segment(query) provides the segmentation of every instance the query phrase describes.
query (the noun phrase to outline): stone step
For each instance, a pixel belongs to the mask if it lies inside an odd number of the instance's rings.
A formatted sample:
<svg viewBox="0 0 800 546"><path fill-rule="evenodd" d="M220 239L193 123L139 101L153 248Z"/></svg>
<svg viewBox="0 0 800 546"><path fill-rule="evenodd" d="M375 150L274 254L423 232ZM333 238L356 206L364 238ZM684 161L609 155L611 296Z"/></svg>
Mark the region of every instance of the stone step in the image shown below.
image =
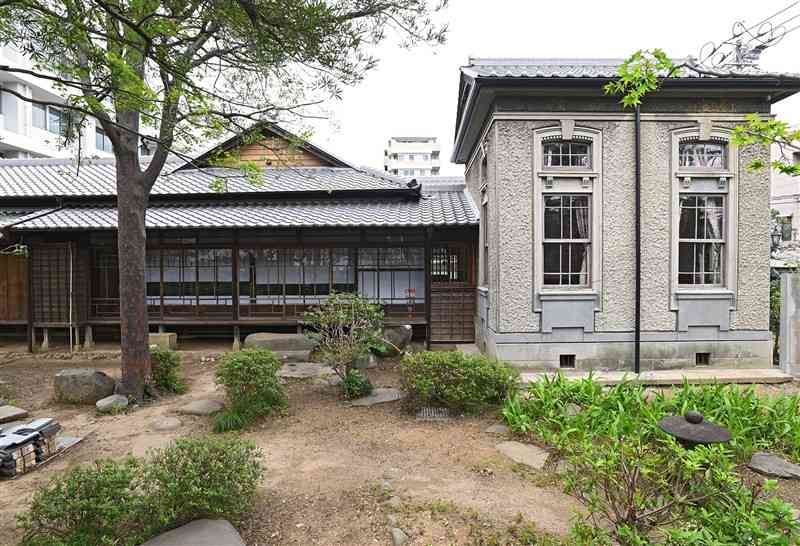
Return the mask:
<svg viewBox="0 0 800 546"><path fill-rule="evenodd" d="M638 374L628 371L595 371L591 372L593 380L600 385L616 385L626 381L653 386L666 386L681 385L685 382L692 384L711 384L715 383L730 384L774 384L787 383L793 381L793 377L775 368L739 369L705 368L707 369L687 369L648 371ZM538 381L546 377L553 378L559 372L553 371L529 371L521 373L521 382L525 384ZM569 379L584 379L589 377L590 372L576 371L564 371L563 375Z"/></svg>

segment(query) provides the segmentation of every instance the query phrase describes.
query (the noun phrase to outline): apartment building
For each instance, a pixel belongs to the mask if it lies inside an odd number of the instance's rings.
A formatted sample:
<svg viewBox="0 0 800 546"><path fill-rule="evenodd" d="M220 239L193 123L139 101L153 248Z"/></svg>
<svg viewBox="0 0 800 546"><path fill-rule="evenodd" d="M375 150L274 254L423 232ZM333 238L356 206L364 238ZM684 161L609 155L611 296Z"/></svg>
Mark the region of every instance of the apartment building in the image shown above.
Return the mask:
<svg viewBox="0 0 800 546"><path fill-rule="evenodd" d="M434 176L440 173L440 152L441 148L436 137L391 137L384 151L384 170L390 174L403 177Z"/></svg>
<svg viewBox="0 0 800 546"><path fill-rule="evenodd" d="M0 159L63 158L75 157L79 145L82 157L113 158L112 144L98 122L91 118L84 120L81 137L67 142L66 136L71 124L79 121L70 111L56 106L45 106L30 102L24 99L36 99L52 103L66 103L63 95L50 81L27 74L3 71L1 77L4 90L0 94ZM33 64L26 56L10 46L1 46L0 51L0 64L22 69L34 69ZM143 147L141 155L148 155L149 151Z"/></svg>
<svg viewBox="0 0 800 546"><path fill-rule="evenodd" d="M772 170L770 184L770 208L777 212L780 225L782 229L783 240L797 240L800 236L800 179L795 177ZM787 151L783 154L779 148L774 147L772 151L772 160L791 161L796 165L800 165L800 152Z"/></svg>

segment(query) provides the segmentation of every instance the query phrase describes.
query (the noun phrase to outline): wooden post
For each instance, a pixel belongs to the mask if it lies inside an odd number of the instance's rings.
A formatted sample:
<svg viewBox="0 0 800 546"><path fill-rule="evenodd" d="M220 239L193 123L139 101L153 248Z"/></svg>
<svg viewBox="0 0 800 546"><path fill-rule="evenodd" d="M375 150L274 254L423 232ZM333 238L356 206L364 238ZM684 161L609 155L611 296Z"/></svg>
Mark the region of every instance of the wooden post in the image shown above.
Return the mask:
<svg viewBox="0 0 800 546"><path fill-rule="evenodd" d="M49 350L49 328L44 326L43 331L43 338L41 346L41 350L44 352Z"/></svg>
<svg viewBox="0 0 800 546"><path fill-rule="evenodd" d="M240 334L240 328L238 325L233 327L234 334L234 338L232 348L233 351L238 351L241 349Z"/></svg>
<svg viewBox="0 0 800 546"><path fill-rule="evenodd" d="M32 249L30 245L28 247L27 266L26 264L27 277L26 281L27 285L27 295L26 299L27 313L28 349L31 354L35 351L35 342L34 312L32 282Z"/></svg>
<svg viewBox="0 0 800 546"><path fill-rule="evenodd" d="M92 326L87 324L85 327L84 344L84 350L92 350L94 347L93 334L93 330Z"/></svg>
<svg viewBox="0 0 800 546"><path fill-rule="evenodd" d="M431 342L431 266L432 252L431 248L432 228L427 228L425 231L425 303L426 325L426 348L430 350Z"/></svg>

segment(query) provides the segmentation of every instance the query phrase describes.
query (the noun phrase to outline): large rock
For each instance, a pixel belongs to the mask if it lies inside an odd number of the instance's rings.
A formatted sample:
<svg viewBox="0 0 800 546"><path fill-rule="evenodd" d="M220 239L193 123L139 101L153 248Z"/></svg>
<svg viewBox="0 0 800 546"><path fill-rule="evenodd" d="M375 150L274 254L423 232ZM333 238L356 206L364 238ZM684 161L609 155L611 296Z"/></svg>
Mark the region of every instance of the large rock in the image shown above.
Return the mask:
<svg viewBox="0 0 800 546"><path fill-rule="evenodd" d="M543 468L549 456L548 452L536 446L513 441L507 441L496 445L496 449L517 463L539 470Z"/></svg>
<svg viewBox="0 0 800 546"><path fill-rule="evenodd" d="M97 401L95 404L98 412L103 413L110 413L126 409L128 405L128 398L123 395L115 394Z"/></svg>
<svg viewBox="0 0 800 546"><path fill-rule="evenodd" d="M406 348L411 341L413 333L412 327L409 325L403 325L401 326L389 326L385 327L381 335L382 339L388 342L388 356L396 356Z"/></svg>
<svg viewBox="0 0 800 546"><path fill-rule="evenodd" d="M374 354L368 352L355 358L353 364L356 369L363 370L372 369L377 367L377 360Z"/></svg>
<svg viewBox="0 0 800 546"><path fill-rule="evenodd" d="M302 334L255 333L247 336L244 343L244 348L259 348L268 349L277 353L285 353L297 351L311 351L315 346L314 342Z"/></svg>
<svg viewBox="0 0 800 546"><path fill-rule="evenodd" d="M202 399L193 401L179 408L177 411L182 414L200 416L209 416L219 412L224 408L224 404L221 401L213 399Z"/></svg>
<svg viewBox="0 0 800 546"><path fill-rule="evenodd" d="M245 546L239 534L229 522L224 520L215 520L201 519L172 530L148 541L140 546Z"/></svg>
<svg viewBox="0 0 800 546"><path fill-rule="evenodd" d="M796 479L800 478L800 466L789 462L778 456L769 453L759 452L753 455L748 465L753 470L759 473L767 476L788 479Z"/></svg>
<svg viewBox="0 0 800 546"><path fill-rule="evenodd" d="M297 363L291 362L283 365L278 371L277 375L282 378L301 379L324 378L335 374L334 370L330 367L322 364L309 362Z"/></svg>
<svg viewBox="0 0 800 546"><path fill-rule="evenodd" d="M8 405L0 406L0 423L7 423L18 420L24 419L28 416L28 412L25 410L14 406Z"/></svg>
<svg viewBox="0 0 800 546"><path fill-rule="evenodd" d="M153 346L154 345L163 349L175 350L177 347L177 333L172 333L162 332L160 333L150 333L148 341L149 345Z"/></svg>
<svg viewBox="0 0 800 546"><path fill-rule="evenodd" d="M85 404L94 404L99 400L114 394L115 386L115 380L106 374L97 370L81 368L82 369L67 369L59 371L55 377L54 385L56 400L63 402Z"/></svg>

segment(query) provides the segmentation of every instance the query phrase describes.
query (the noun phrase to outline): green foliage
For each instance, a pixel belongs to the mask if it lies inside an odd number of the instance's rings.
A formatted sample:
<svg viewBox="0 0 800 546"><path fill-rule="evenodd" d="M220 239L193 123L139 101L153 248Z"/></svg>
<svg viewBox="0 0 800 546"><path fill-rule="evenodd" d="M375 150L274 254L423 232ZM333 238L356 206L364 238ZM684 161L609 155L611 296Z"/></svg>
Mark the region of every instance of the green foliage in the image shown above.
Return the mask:
<svg viewBox="0 0 800 546"><path fill-rule="evenodd" d="M618 78L604 85L604 93L611 95L620 95L622 104L626 107L631 107L640 105L644 96L658 89L662 78L679 75L681 68L675 65L662 49L655 49L651 50L638 50L621 64L618 70Z"/></svg>
<svg viewBox="0 0 800 546"><path fill-rule="evenodd" d="M153 384L159 391L168 393L181 394L186 392L187 388L185 383L179 374L181 366L180 357L177 352L171 350L158 347L150 348L151 366L151 379Z"/></svg>
<svg viewBox="0 0 800 546"><path fill-rule="evenodd" d="M181 438L169 447L155 452L148 464L144 466L143 485L149 504L164 527L178 526L199 518L226 519L234 523L240 522L253 503L257 486L263 475L260 452L254 444L237 438L213 438Z"/></svg>
<svg viewBox="0 0 800 546"><path fill-rule="evenodd" d="M781 157L773 160L768 163L762 159L756 159L751 162L748 167L753 170L763 169L769 166L781 173L791 176L800 176L800 164L795 164L792 157L792 152L800 152L800 129L794 129L786 122L770 118L763 118L758 114L748 114L746 123L734 128L732 140L737 146L742 147L753 145L765 146L768 151L775 144L781 152Z"/></svg>
<svg viewBox="0 0 800 546"><path fill-rule="evenodd" d="M247 415L235 410L227 408L215 415L213 428L214 432L221 433L243 430L251 424L252 420Z"/></svg>
<svg viewBox="0 0 800 546"><path fill-rule="evenodd" d="M321 360L332 368L344 382L356 359L364 355L377 344L383 324L383 312L380 306L372 303L358 294L332 292L323 304L305 313L304 322L309 329L307 336L317 343L317 352Z"/></svg>
<svg viewBox="0 0 800 546"><path fill-rule="evenodd" d="M745 487L735 473L735 463L747 461L756 449L781 453L796 461L800 460L800 398L796 396L759 397L754 389L727 385L682 386L669 397L658 394L648 401L643 386L625 382L606 391L590 378L571 381L560 375L531 384L525 396L511 396L506 402L502 413L510 428L517 433L530 434L569 455L566 489L586 506L590 519L576 523L572 537L577 544L620 544L624 545L677 544L715 545L738 544L736 536L755 537L745 544L794 544L800 537L798 525L785 515L788 509L785 503L765 497L763 490ZM730 429L733 441L724 447L684 449L656 426L665 415L682 415L691 410L700 411L709 420Z"/></svg>
<svg viewBox="0 0 800 546"><path fill-rule="evenodd" d="M373 386L369 379L362 371L352 368L350 368L342 382L343 389L345 398L349 400L355 399L370 395L373 391Z"/></svg>
<svg viewBox="0 0 800 546"><path fill-rule="evenodd" d="M401 364L402 380L411 402L418 406L436 405L468 413L479 413L492 405L500 404L517 389L519 382L519 374L515 369L502 362L479 355L468 355L458 351L449 352L424 352L406 355Z"/></svg>
<svg viewBox="0 0 800 546"><path fill-rule="evenodd" d="M240 521L252 504L256 488L262 477L261 454L252 444L236 439L195 438L177 440L174 444L152 453L150 461L130 457L123 461L98 461L92 466L77 466L56 477L34 494L29 509L17 519L24 533L21 546L81 546L92 545L135 546L164 531L195 519L207 517Z"/></svg>
<svg viewBox="0 0 800 546"><path fill-rule="evenodd" d="M269 415L287 405L287 396L277 375L281 362L273 352L265 349L247 349L242 351L227 353L216 368L216 382L225 389L229 409L215 422L215 427L218 431L231 430L230 426L235 423L243 424L241 428L245 428L261 417Z"/></svg>

